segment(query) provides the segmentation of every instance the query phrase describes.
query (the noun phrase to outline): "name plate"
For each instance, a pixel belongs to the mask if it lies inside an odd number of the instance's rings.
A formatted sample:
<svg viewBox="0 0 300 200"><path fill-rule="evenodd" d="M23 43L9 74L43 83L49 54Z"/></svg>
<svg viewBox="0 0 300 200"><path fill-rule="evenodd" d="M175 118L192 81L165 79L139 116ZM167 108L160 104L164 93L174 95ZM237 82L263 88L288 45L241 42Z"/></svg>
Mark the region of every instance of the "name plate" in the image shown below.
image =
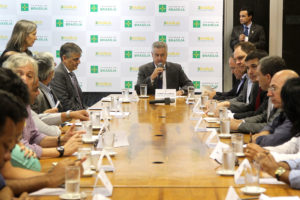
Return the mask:
<svg viewBox="0 0 300 200"><path fill-rule="evenodd" d="M174 99L175 101L176 97L176 89L156 89L155 92L155 100L161 100L167 98Z"/></svg>

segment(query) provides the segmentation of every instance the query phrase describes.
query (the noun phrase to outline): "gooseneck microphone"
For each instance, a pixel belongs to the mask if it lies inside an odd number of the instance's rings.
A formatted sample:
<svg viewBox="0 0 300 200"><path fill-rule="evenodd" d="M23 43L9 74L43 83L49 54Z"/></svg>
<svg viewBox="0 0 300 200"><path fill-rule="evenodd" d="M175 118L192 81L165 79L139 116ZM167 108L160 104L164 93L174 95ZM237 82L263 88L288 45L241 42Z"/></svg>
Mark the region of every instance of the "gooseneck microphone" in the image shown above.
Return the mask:
<svg viewBox="0 0 300 200"><path fill-rule="evenodd" d="M176 101L174 99L168 98L163 98L165 99L155 100L150 100L149 102L150 104L163 103L167 105L170 105L170 103L174 103Z"/></svg>

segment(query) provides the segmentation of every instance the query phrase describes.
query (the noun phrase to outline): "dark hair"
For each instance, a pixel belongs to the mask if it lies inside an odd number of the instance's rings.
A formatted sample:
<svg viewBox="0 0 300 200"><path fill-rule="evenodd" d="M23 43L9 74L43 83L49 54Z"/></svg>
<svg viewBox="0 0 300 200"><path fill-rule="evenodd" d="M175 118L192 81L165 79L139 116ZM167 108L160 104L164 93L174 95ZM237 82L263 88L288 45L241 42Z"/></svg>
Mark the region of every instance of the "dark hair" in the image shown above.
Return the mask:
<svg viewBox="0 0 300 200"><path fill-rule="evenodd" d="M248 54L253 51L257 49L256 48L254 44L250 42L241 42L237 44L234 46L234 49L238 48L240 46L242 51L243 51L247 54Z"/></svg>
<svg viewBox="0 0 300 200"><path fill-rule="evenodd" d="M263 58L264 57L268 56L268 53L266 51L258 49L255 50L249 53L245 59L245 61L248 61L253 59L257 59L259 60Z"/></svg>
<svg viewBox="0 0 300 200"><path fill-rule="evenodd" d="M278 56L270 56L263 58L259 61L260 69L260 70L263 75L270 74L272 78L274 74L279 71L286 69L286 65L284 59Z"/></svg>
<svg viewBox="0 0 300 200"><path fill-rule="evenodd" d="M28 117L28 112L27 114L26 106L23 101L20 101L17 97L10 93L6 91L0 89L0 111L1 109L0 116L0 134L1 136L7 118L9 118L15 123L17 123Z"/></svg>
<svg viewBox="0 0 300 200"><path fill-rule="evenodd" d="M63 44L60 49L60 57L62 61L62 58L65 54L68 59L70 57L72 53L77 53L81 54L82 52L81 48L77 45L74 43L69 42L64 44Z"/></svg>
<svg viewBox="0 0 300 200"><path fill-rule="evenodd" d="M11 93L17 97L18 99L19 97L19 101L24 101L22 102L26 105L29 105L30 101L29 98L29 94L27 86L18 75L17 75L12 71L9 69L4 68L0 68L0 89ZM1 102L1 98L0 100Z"/></svg>
<svg viewBox="0 0 300 200"><path fill-rule="evenodd" d="M283 109L288 118L292 123L293 125L291 130L294 136L295 135L300 136L300 100L299 102L300 96L300 78L292 78L288 80L287 80L282 88L281 92L281 96L283 107Z"/></svg>
<svg viewBox="0 0 300 200"><path fill-rule="evenodd" d="M254 14L253 10L248 7L243 7L239 10L242 11L247 11L248 15L248 16L252 16L252 20L254 15Z"/></svg>

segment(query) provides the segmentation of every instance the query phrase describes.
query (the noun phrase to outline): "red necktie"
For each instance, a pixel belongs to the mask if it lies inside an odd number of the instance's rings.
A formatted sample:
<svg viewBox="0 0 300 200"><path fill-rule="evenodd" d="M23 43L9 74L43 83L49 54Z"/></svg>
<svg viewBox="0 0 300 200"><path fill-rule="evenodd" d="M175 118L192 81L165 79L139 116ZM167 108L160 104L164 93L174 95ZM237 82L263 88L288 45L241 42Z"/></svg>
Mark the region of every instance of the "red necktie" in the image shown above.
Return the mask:
<svg viewBox="0 0 300 200"><path fill-rule="evenodd" d="M262 88L259 88L256 98L255 107L255 111L259 108L261 101L260 95L262 90L260 89Z"/></svg>

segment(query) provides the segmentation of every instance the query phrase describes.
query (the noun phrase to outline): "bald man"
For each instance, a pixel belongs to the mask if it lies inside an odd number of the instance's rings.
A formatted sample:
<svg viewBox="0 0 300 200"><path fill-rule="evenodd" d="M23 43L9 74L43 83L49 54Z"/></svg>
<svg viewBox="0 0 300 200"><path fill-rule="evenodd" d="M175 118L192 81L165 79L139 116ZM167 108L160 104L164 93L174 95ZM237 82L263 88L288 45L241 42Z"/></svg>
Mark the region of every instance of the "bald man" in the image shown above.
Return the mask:
<svg viewBox="0 0 300 200"><path fill-rule="evenodd" d="M291 132L292 124L286 116L282 110L281 113L274 119L272 123L264 127L260 133L256 134L253 138L256 143L261 146L274 146L282 144L287 141L291 139L293 136ZM287 80L293 78L300 77L295 71L291 70L281 70L275 74L272 78L269 89L267 94L271 100L274 108L280 109L282 108L281 93L281 89Z"/></svg>

